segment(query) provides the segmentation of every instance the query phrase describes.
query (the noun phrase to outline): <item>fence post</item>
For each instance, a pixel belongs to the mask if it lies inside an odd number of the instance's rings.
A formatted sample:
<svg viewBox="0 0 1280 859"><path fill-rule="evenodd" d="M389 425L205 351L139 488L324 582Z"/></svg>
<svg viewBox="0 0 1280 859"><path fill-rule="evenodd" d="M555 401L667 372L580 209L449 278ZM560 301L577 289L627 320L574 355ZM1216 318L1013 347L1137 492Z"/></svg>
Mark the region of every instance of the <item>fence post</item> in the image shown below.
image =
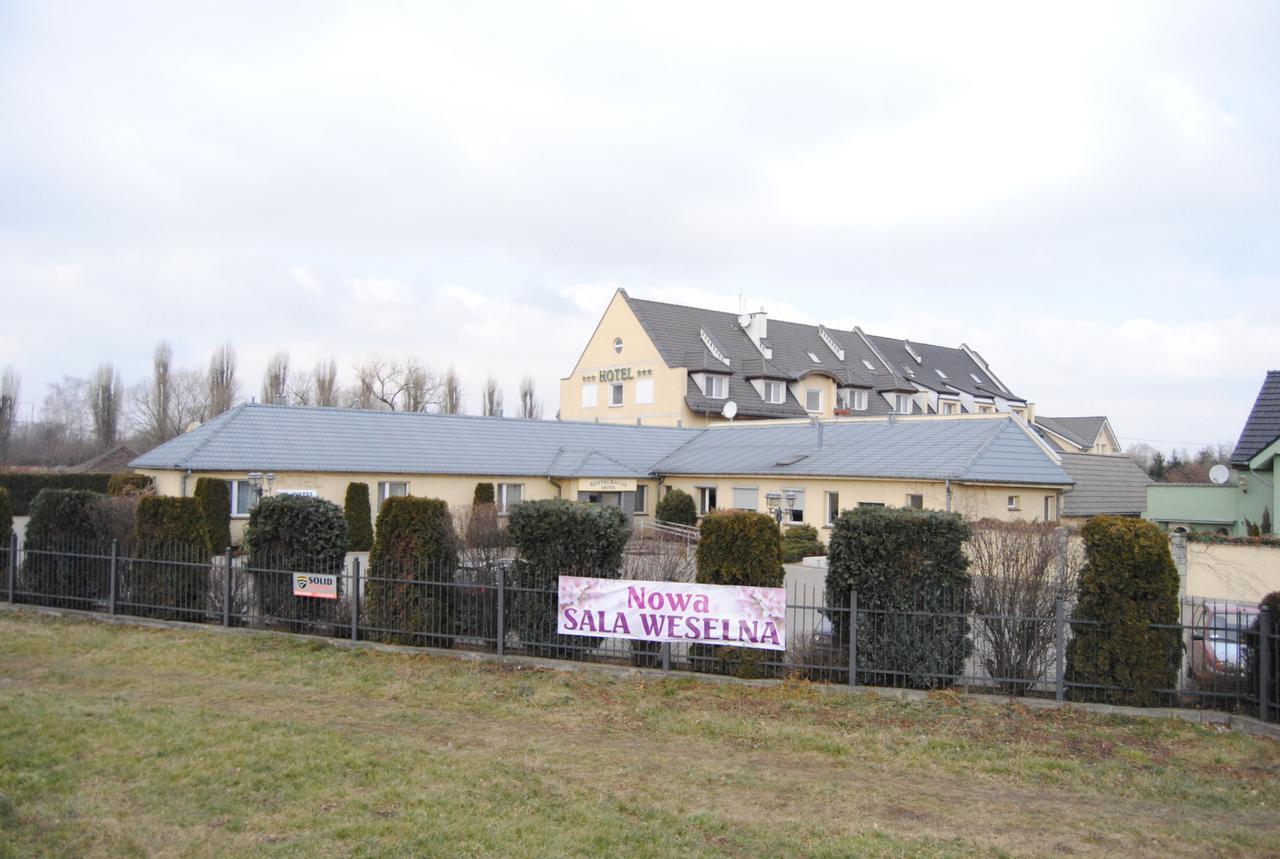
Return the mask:
<svg viewBox="0 0 1280 859"><path fill-rule="evenodd" d="M506 628L505 611L506 572L505 566L499 565L496 601L496 627L495 631L496 653L499 658L503 657L505 653Z"/></svg>
<svg viewBox="0 0 1280 859"><path fill-rule="evenodd" d="M223 605L223 616L222 621L224 627L230 627L233 571L232 547L226 546L224 553L224 582Z"/></svg>
<svg viewBox="0 0 1280 859"><path fill-rule="evenodd" d="M118 539L113 539L111 543L111 548L109 572L109 614L114 615L117 613L117 574L118 552Z"/></svg>
<svg viewBox="0 0 1280 859"><path fill-rule="evenodd" d="M670 670L671 658L671 643L668 641L662 643L662 670L669 672Z"/></svg>
<svg viewBox="0 0 1280 859"><path fill-rule="evenodd" d="M1065 658L1066 640L1065 601L1060 593L1055 599L1055 639L1056 643L1055 674L1055 700L1061 702L1065 700Z"/></svg>
<svg viewBox="0 0 1280 859"><path fill-rule="evenodd" d="M14 601L16 569L18 562L18 554L17 533L12 533L10 539L10 544L8 548L9 558L7 573L7 594L8 602L13 603Z"/></svg>
<svg viewBox="0 0 1280 859"><path fill-rule="evenodd" d="M350 605L351 603L351 624L350 635L352 641L359 641L360 585L360 558L355 556L352 560L352 576Z"/></svg>
<svg viewBox="0 0 1280 859"><path fill-rule="evenodd" d="M849 677L848 682L850 686L857 686L857 664L858 598L856 590L851 590L850 594L848 631L849 637Z"/></svg>
<svg viewBox="0 0 1280 859"><path fill-rule="evenodd" d="M1274 620L1270 606L1262 606L1259 618L1259 644L1260 648L1259 671L1259 705L1260 717L1263 722L1269 721L1271 706L1270 698L1273 692L1271 688L1272 670L1271 661Z"/></svg>

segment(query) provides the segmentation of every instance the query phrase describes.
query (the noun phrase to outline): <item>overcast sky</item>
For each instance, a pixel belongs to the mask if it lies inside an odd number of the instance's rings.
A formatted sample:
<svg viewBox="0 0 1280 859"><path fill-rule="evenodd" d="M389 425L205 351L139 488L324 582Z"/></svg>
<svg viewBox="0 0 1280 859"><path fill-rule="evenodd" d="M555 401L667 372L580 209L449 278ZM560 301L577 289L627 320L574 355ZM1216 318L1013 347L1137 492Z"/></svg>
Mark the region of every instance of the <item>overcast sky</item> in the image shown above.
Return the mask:
<svg viewBox="0 0 1280 859"><path fill-rule="evenodd" d="M178 364L204 367L218 342L235 343L247 394L256 393L268 355L287 348L297 368L334 356L344 372L373 351L458 367L473 413L486 375L497 375L512 403L521 375L532 372L553 415L559 390L615 287L641 297L737 310L739 297L776 317L979 349L1006 383L1048 415L1107 414L1123 441L1152 440L1162 447L1234 442L1266 372L1280 363L1280 3L1038 4L788 4L443 3L439 4L0 2L0 361L23 374L23 401L41 401L47 383L112 359L132 382L145 376L154 341L169 338Z"/></svg>

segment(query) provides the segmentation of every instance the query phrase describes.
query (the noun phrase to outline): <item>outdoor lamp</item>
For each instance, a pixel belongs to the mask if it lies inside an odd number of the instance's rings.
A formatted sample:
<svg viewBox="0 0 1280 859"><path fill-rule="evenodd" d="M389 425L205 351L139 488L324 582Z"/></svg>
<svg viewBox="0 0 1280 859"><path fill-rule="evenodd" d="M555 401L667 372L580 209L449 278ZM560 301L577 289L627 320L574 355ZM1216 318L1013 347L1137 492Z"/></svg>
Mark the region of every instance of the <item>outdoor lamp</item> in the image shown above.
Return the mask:
<svg viewBox="0 0 1280 859"><path fill-rule="evenodd" d="M272 484L275 478L274 473L264 473L256 471L248 474L248 481L256 496L260 498L266 493L270 492Z"/></svg>

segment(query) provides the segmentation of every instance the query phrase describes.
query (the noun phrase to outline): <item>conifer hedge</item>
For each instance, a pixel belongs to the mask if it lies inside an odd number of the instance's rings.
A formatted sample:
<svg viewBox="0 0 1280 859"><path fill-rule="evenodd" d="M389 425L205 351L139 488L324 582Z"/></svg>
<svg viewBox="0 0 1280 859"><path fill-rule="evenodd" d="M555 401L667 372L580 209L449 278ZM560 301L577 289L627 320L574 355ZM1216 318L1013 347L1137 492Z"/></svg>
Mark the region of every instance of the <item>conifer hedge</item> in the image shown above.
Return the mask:
<svg viewBox="0 0 1280 859"><path fill-rule="evenodd" d="M227 481L218 478L202 477L197 479L193 494L198 501L213 550L219 552L233 545L230 530L231 504L230 485Z"/></svg>
<svg viewBox="0 0 1280 859"><path fill-rule="evenodd" d="M850 604L850 591L857 591L859 612L857 620L858 682L866 684L934 688L950 685L962 671L972 648L966 611L970 584L967 558L962 548L970 529L959 515L935 511L871 507L846 510L835 523L828 548L827 601L840 609ZM832 612L833 641L839 655L848 654L849 612Z"/></svg>
<svg viewBox="0 0 1280 859"><path fill-rule="evenodd" d="M473 496L473 504L491 504L495 503L495 488L493 483L489 482L481 482L476 484Z"/></svg>
<svg viewBox="0 0 1280 859"><path fill-rule="evenodd" d="M99 493L106 493L111 474L102 473L43 473L11 472L0 474L0 488L4 488L8 491L13 515L18 516L33 515L31 507L35 497L44 489L72 490L81 490Z"/></svg>
<svg viewBox="0 0 1280 859"><path fill-rule="evenodd" d="M197 499L162 496L148 496L140 499L136 508L134 560L122 570L121 592L123 608L130 613L150 617L197 621L202 619L208 606L212 550L202 509Z"/></svg>
<svg viewBox="0 0 1280 859"><path fill-rule="evenodd" d="M109 562L102 557L110 548L104 541L94 509L95 504L104 497L101 493L79 489L42 489L30 503L30 516L25 535L26 556L23 563L21 589L34 593L28 599L39 604L86 609L94 608L96 601L106 599L109 593Z"/></svg>
<svg viewBox="0 0 1280 859"><path fill-rule="evenodd" d="M249 567L254 579L260 616L274 624L289 629L302 629L315 624L331 625L346 617L341 599L345 592L344 567L348 544L348 528L342 509L332 502L317 497L283 494L264 496L251 512L245 532L245 543L249 553ZM339 599L294 596L294 575L299 573L326 574L336 576Z"/></svg>
<svg viewBox="0 0 1280 859"><path fill-rule="evenodd" d="M364 587L364 601L370 638L389 643L443 647L452 647L455 632L453 583L458 561L458 548L448 506L444 500L408 496L387 498L378 515L375 537L369 560L369 576Z"/></svg>
<svg viewBox="0 0 1280 859"><path fill-rule="evenodd" d="M817 529L810 525L793 525L786 528L783 535L782 546L782 559L784 563L799 563L804 557L825 556L827 552L826 546L820 541Z"/></svg>
<svg viewBox="0 0 1280 859"><path fill-rule="evenodd" d="M654 514L657 521L690 526L695 526L697 522L697 508L692 496L682 490L673 488L657 503Z"/></svg>
<svg viewBox="0 0 1280 859"><path fill-rule="evenodd" d="M355 552L365 552L370 550L373 544L374 537L371 510L369 484L362 482L352 482L347 485L344 501L344 514L348 528L349 550Z"/></svg>
<svg viewBox="0 0 1280 859"><path fill-rule="evenodd" d="M1067 647L1066 681L1072 699L1152 707L1170 698L1160 692L1177 689L1182 647L1178 598L1179 579L1166 534L1154 522L1128 517L1097 516L1089 519L1082 530L1086 559L1080 576L1076 606L1072 615L1072 638Z"/></svg>
<svg viewBox="0 0 1280 859"><path fill-rule="evenodd" d="M508 598L510 626L517 631L527 650L535 655L563 658L583 658L603 640L591 636L561 635L557 633L559 575L613 579L621 577L622 558L629 532L625 515L619 508L560 500L526 501L515 505L509 513L508 533L519 554L507 582L516 588Z"/></svg>

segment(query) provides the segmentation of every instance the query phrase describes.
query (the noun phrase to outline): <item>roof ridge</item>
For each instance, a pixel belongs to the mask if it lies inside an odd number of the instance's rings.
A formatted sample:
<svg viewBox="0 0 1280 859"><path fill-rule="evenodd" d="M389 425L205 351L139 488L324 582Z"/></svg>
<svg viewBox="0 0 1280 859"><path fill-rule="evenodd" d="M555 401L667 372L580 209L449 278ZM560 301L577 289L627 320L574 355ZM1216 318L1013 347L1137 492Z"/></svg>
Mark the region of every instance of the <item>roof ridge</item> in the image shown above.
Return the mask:
<svg viewBox="0 0 1280 859"><path fill-rule="evenodd" d="M962 477L970 471L980 458L995 442L1012 423L1012 419L1008 419L989 435L988 439L979 446L956 476L958 478Z"/></svg>
<svg viewBox="0 0 1280 859"><path fill-rule="evenodd" d="M184 462L189 461L194 455L198 453L218 434L231 422L232 418L246 410L251 403L242 403L217 416L213 419L214 423L211 430L207 433L205 438L194 445L183 458Z"/></svg>
<svg viewBox="0 0 1280 859"><path fill-rule="evenodd" d="M365 408L351 408L336 406L327 406L288 404L242 403L234 408L241 409L246 407L300 411L314 411L328 413L386 415L453 420L496 420L517 423L621 427L634 427L634 424L583 420L570 420L488 415L456 414ZM644 425L648 428L697 432L698 428Z"/></svg>

